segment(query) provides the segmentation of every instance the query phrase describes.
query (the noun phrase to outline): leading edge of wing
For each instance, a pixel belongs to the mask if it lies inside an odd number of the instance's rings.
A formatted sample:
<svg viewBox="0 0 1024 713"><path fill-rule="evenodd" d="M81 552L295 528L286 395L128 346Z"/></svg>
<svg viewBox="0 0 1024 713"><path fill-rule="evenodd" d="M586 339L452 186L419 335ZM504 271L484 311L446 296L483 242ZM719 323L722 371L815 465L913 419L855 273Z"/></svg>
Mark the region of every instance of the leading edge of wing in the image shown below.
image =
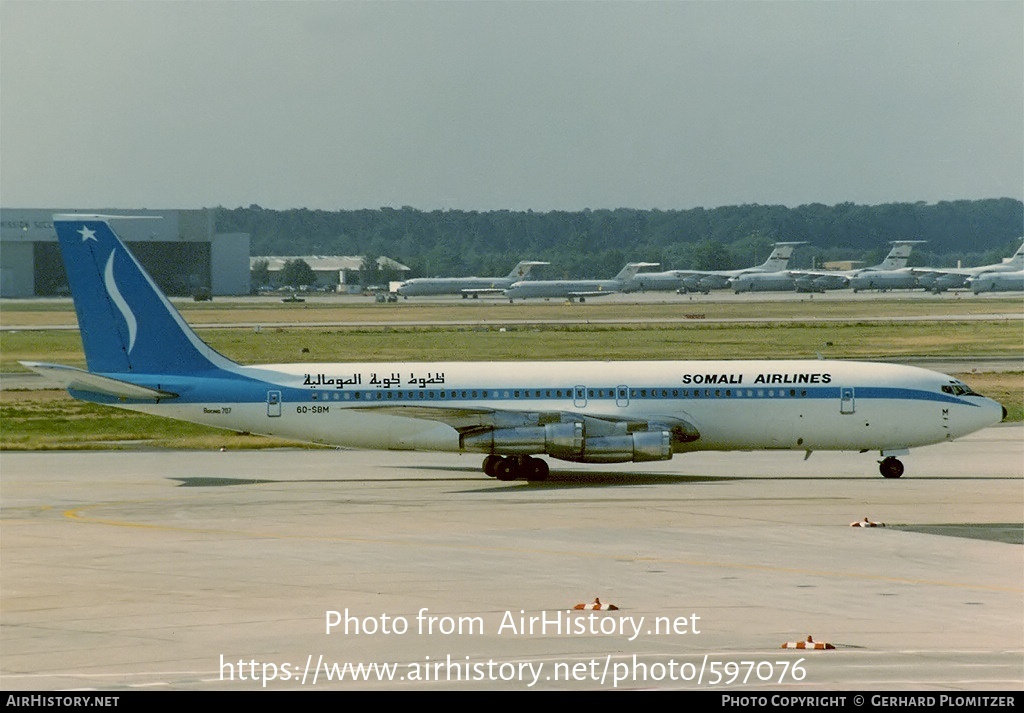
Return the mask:
<svg viewBox="0 0 1024 713"><path fill-rule="evenodd" d="M461 408L445 406L405 405L390 404L384 405L368 404L346 407L353 410L362 410L409 418L442 422L458 430L479 427L489 427L502 428L540 424L548 422L559 422L562 418L562 412L518 411L489 408Z"/></svg>
<svg viewBox="0 0 1024 713"><path fill-rule="evenodd" d="M619 290L611 288L607 288L605 289L584 291L582 290L575 290L567 292L567 297L574 298L599 297L618 293Z"/></svg>
<svg viewBox="0 0 1024 713"><path fill-rule="evenodd" d="M22 361L22 365L70 390L101 394L118 398L159 400L178 397L176 393L151 388L96 374L74 367L58 364Z"/></svg>
<svg viewBox="0 0 1024 713"><path fill-rule="evenodd" d="M588 435L597 436L641 430L672 430L674 438L684 442L695 440L700 434L694 425L677 416L652 414L642 417L627 418L609 413L585 414L573 411L517 410L493 408L462 408L447 406L407 405L389 404L385 405L365 404L346 408L444 423L461 432L478 429L503 429L573 423L584 423Z"/></svg>

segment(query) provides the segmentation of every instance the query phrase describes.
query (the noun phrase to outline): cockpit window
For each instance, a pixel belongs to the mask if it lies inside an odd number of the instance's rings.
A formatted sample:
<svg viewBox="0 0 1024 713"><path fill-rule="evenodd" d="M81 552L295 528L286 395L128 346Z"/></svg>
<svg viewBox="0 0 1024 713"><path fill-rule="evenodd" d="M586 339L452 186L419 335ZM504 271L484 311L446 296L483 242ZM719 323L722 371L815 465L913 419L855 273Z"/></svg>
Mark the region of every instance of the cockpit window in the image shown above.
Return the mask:
<svg viewBox="0 0 1024 713"><path fill-rule="evenodd" d="M942 392L958 396L969 395L973 395L977 396L978 394L965 384L956 381L952 381L947 385L942 385Z"/></svg>

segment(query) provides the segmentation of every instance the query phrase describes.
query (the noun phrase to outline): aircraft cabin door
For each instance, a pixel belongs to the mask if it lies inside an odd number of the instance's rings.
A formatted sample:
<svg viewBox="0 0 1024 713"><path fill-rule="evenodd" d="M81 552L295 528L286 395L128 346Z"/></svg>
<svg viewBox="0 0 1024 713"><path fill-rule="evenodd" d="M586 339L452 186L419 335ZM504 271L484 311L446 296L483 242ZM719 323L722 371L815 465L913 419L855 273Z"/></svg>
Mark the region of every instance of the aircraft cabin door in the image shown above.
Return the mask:
<svg viewBox="0 0 1024 713"><path fill-rule="evenodd" d="M267 417L280 417L282 412L282 403L281 392L276 390L267 391Z"/></svg>
<svg viewBox="0 0 1024 713"><path fill-rule="evenodd" d="M616 405L620 407L625 407L629 405L629 388L623 384L616 387Z"/></svg>
<svg viewBox="0 0 1024 713"><path fill-rule="evenodd" d="M587 398L586 387L582 385L578 385L574 387L573 396L574 406L581 409L587 405Z"/></svg>
<svg viewBox="0 0 1024 713"><path fill-rule="evenodd" d="M840 387L840 410L841 414L851 414L855 412L855 408L854 389L851 387Z"/></svg>

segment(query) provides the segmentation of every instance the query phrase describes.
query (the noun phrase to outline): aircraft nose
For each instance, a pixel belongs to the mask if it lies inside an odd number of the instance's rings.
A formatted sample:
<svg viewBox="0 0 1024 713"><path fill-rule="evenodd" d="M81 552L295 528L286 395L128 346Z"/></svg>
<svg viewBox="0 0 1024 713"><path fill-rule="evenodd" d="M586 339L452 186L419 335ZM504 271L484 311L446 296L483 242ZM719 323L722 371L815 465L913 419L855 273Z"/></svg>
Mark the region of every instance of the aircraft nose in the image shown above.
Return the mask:
<svg viewBox="0 0 1024 713"><path fill-rule="evenodd" d="M988 423L987 425L993 425L1005 421L1008 415L1007 409L1004 405L997 401L989 399L989 408L985 410L989 414Z"/></svg>
<svg viewBox="0 0 1024 713"><path fill-rule="evenodd" d="M1007 408L997 401L982 396L981 403L977 404L980 408L970 410L971 415L968 416L968 423L963 424L968 430L960 435L965 435L997 424L1006 419L1008 414Z"/></svg>

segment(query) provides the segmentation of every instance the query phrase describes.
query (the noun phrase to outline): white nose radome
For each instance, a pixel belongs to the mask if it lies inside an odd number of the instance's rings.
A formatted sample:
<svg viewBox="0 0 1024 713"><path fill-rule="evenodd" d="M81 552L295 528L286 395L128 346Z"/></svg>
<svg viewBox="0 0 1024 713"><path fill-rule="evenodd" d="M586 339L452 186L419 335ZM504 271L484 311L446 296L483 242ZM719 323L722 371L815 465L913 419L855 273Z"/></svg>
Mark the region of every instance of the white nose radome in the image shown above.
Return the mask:
<svg viewBox="0 0 1024 713"><path fill-rule="evenodd" d="M1006 408L996 401L985 397L977 397L968 399L975 408L958 408L958 416L952 426L950 436L955 439L999 423L1007 416Z"/></svg>

